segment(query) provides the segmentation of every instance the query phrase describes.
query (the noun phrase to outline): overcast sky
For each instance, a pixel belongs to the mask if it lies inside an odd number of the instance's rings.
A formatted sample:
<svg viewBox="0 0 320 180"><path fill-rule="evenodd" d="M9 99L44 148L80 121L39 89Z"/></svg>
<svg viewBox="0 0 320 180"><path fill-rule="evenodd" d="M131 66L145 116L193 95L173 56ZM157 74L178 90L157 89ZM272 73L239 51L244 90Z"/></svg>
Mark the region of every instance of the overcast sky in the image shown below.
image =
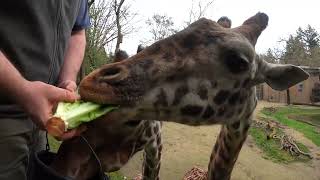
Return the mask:
<svg viewBox="0 0 320 180"><path fill-rule="evenodd" d="M261 12L265 12L269 17L269 24L267 28L260 37L256 46L257 52L261 53L265 52L268 48L272 48L280 44L276 42L281 38L287 38L289 34L291 34L295 32L299 26L305 28L309 24L319 32L320 32L320 16L319 12L320 8L320 0L215 0L210 9L208 9L205 17L217 21L218 18L222 16L228 16L232 21L232 28L242 24L244 20L260 11ZM143 38L150 35L145 26L145 21L154 14L165 14L170 17L172 17L176 27L182 27L184 22L188 19L188 13L192 3L192 0L135 0L132 4L132 10L138 13L139 22L134 26L140 27L137 32L125 38L120 48L126 50L130 54L134 54L139 43Z"/></svg>

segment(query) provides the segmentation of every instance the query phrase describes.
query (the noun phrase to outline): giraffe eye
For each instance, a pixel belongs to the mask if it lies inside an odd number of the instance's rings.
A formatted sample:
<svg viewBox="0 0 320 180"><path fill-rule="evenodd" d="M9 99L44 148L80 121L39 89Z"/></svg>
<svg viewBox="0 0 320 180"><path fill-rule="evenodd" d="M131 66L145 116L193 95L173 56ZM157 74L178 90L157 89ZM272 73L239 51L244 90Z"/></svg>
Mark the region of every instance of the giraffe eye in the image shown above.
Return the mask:
<svg viewBox="0 0 320 180"><path fill-rule="evenodd" d="M225 57L225 63L227 67L230 71L231 72L235 74L241 73L247 71L249 68L249 64L248 60L243 58L236 53L231 51L232 52L228 52Z"/></svg>

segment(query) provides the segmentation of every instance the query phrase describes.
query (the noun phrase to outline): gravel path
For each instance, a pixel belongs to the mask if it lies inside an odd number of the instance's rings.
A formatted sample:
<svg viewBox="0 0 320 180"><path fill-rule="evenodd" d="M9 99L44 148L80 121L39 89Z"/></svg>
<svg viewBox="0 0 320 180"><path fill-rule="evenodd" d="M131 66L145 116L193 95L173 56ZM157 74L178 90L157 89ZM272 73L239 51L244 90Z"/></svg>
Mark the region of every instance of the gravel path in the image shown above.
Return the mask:
<svg viewBox="0 0 320 180"><path fill-rule="evenodd" d="M208 126L194 127L171 123L165 123L163 129L163 134L164 144L161 171L161 180L181 180L184 174L194 166L199 166L204 169L206 169L212 148L220 128L219 126ZM236 180L316 180L320 180L320 160L316 158L309 163L292 163L288 165L274 163L263 158L261 150L256 147L250 135L240 153L239 158L235 166L231 179ZM129 178L134 176L141 172L142 157L142 153L139 153L130 161L126 167L121 170L123 174L127 175ZM291 129L289 132L296 136L300 136L300 140L315 152L319 150L314 144ZM260 110L264 107L282 105L265 102L259 102L256 112Z"/></svg>

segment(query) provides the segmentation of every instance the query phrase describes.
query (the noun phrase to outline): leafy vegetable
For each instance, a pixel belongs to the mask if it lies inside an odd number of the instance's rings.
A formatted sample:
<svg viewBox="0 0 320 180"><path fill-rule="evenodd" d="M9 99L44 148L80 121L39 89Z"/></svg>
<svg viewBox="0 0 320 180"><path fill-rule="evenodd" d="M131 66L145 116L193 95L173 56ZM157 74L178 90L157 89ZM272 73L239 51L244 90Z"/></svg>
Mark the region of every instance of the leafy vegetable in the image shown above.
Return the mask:
<svg viewBox="0 0 320 180"><path fill-rule="evenodd" d="M73 103L59 102L56 111L52 118L49 119L46 126L48 133L54 136L58 137L62 135L67 129L72 129L77 127L81 124L85 122L89 122L117 108L117 107L113 106L109 106L97 104L96 103L80 101L77 101Z"/></svg>

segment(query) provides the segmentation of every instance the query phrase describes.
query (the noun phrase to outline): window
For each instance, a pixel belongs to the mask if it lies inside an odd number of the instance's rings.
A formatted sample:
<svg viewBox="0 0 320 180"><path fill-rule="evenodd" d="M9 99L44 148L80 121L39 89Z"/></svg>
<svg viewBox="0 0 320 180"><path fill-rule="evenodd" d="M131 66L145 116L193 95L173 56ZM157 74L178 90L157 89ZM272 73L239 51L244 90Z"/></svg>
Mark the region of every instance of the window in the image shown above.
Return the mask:
<svg viewBox="0 0 320 180"><path fill-rule="evenodd" d="M298 86L298 92L302 92L303 90L303 83L300 83Z"/></svg>

